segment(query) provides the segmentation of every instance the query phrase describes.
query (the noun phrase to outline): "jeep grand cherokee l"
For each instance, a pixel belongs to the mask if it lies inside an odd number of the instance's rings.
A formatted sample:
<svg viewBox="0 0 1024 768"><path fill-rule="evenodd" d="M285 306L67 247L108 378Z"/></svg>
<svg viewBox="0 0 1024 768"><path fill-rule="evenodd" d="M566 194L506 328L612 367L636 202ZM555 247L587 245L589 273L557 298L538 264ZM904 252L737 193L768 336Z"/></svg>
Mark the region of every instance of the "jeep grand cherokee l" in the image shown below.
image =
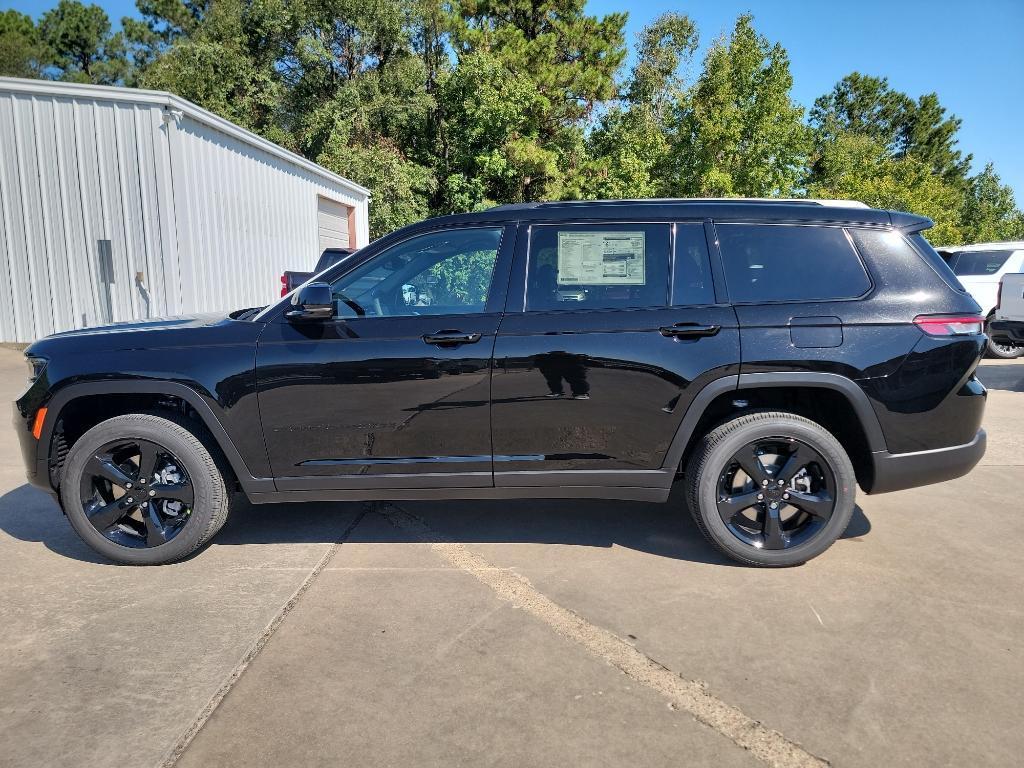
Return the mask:
<svg viewBox="0 0 1024 768"><path fill-rule="evenodd" d="M207 542L224 523L236 491L252 501L490 498L612 498L665 502L677 478L699 528L720 551L744 563L771 567L801 563L823 552L848 527L858 486L869 495L963 476L980 460L986 446L981 420L987 391L973 375L986 344L979 308L921 234L932 222L911 214L811 201L661 200L523 204L428 220L381 238L272 306L229 314L123 324L53 335L27 348L31 382L16 404L15 419L31 482L56 495L75 531L97 552L123 563L156 564L180 559Z"/></svg>

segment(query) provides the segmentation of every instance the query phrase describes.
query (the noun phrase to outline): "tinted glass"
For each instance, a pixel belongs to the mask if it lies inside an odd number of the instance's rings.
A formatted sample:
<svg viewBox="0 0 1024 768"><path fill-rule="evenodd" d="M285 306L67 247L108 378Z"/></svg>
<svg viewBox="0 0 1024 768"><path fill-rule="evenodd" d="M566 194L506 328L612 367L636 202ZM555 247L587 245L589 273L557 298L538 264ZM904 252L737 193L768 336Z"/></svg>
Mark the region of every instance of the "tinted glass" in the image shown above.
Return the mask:
<svg viewBox="0 0 1024 768"><path fill-rule="evenodd" d="M670 231L668 224L600 224L596 225L540 225L531 228L527 289L527 310L634 308L666 306L668 302Z"/></svg>
<svg viewBox="0 0 1024 768"><path fill-rule="evenodd" d="M711 304L715 302L714 290L711 275L706 236L703 224L679 224L676 228L675 251L672 304L677 306Z"/></svg>
<svg viewBox="0 0 1024 768"><path fill-rule="evenodd" d="M484 312L502 232L501 228L474 228L448 230L414 237L383 252L332 283L336 316L349 318L361 316L374 317L459 314Z"/></svg>
<svg viewBox="0 0 1024 768"><path fill-rule="evenodd" d="M965 292L964 287L960 284L952 268L958 254L946 252L938 253L921 233L914 233L909 238L911 243L915 246L916 250L924 256L932 267L943 279L948 285L961 292ZM881 233L873 235L877 237L891 236L891 233Z"/></svg>
<svg viewBox="0 0 1024 768"><path fill-rule="evenodd" d="M960 252L953 268L954 274L971 276L986 275L991 275L999 271L1013 252L1008 250L994 251L964 251Z"/></svg>
<svg viewBox="0 0 1024 768"><path fill-rule="evenodd" d="M870 287L870 281L856 252L842 228L807 226L723 224L716 227L724 261L728 287L733 301L746 302L823 300L851 298L863 295Z"/></svg>

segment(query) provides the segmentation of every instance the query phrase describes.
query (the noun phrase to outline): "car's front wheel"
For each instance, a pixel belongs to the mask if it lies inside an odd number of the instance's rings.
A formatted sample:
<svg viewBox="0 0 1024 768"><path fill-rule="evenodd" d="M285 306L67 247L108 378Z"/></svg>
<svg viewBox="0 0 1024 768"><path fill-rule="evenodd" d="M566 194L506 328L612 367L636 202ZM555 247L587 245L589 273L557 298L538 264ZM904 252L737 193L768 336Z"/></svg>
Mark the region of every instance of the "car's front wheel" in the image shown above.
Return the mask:
<svg viewBox="0 0 1024 768"><path fill-rule="evenodd" d="M687 504L701 532L724 554L746 564L762 566L788 566L800 564L824 552L845 531L854 510L856 477L850 459L834 436L818 424L795 414L780 412L756 412L731 420L708 433L694 451L685 473Z"/></svg>
<svg viewBox="0 0 1024 768"><path fill-rule="evenodd" d="M86 432L73 444L65 464L61 485L61 502L69 521L86 544L105 557L124 564L155 565L180 560L204 544L222 527L228 515L230 498L220 466L205 445L184 422L151 414L127 414L106 420Z"/></svg>

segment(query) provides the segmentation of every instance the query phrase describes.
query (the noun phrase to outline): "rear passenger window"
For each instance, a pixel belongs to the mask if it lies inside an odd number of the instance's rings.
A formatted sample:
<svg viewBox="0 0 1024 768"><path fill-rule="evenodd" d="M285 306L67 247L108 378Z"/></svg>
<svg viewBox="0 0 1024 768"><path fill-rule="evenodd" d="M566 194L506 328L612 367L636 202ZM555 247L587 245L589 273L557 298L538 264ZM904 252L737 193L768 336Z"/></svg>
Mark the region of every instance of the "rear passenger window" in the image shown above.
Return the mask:
<svg viewBox="0 0 1024 768"><path fill-rule="evenodd" d="M704 225L699 223L676 224L675 249L675 257L672 296L672 305L679 306L711 304L716 303L710 268Z"/></svg>
<svg viewBox="0 0 1024 768"><path fill-rule="evenodd" d="M668 224L595 224L591 225L536 225L531 228L527 285L527 310L644 308L666 306L669 299L669 272L670 230Z"/></svg>
<svg viewBox="0 0 1024 768"><path fill-rule="evenodd" d="M733 301L745 302L828 300L853 298L863 295L870 287L870 280L844 229L835 227L771 225L720 224L716 228L724 262L729 292Z"/></svg>

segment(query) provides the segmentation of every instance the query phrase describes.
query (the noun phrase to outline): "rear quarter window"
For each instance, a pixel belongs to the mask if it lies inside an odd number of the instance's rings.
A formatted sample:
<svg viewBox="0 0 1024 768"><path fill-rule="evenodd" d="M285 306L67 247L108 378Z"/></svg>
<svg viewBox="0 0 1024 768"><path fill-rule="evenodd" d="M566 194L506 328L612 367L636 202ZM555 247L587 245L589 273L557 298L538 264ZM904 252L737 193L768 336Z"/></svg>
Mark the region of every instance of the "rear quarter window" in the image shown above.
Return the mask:
<svg viewBox="0 0 1024 768"><path fill-rule="evenodd" d="M871 288L871 281L845 229L837 227L786 225L719 224L716 228L731 299L736 302L811 301L848 299L862 296Z"/></svg>

